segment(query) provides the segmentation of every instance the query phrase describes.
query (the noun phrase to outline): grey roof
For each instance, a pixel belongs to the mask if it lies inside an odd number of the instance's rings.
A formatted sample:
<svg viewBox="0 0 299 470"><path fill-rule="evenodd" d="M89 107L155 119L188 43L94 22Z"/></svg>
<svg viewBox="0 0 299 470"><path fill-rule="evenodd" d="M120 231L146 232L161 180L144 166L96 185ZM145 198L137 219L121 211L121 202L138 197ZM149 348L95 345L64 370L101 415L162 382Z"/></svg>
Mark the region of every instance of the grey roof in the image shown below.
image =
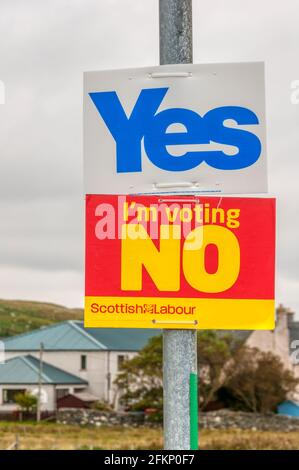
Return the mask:
<svg viewBox="0 0 299 470"><path fill-rule="evenodd" d="M7 360L4 364L0 364L0 384L38 384L39 378L39 360L31 355L24 356L18 356ZM43 384L62 384L83 385L88 382L80 378L63 370L53 366L43 361L42 368L42 372L41 376Z"/></svg>
<svg viewBox="0 0 299 470"><path fill-rule="evenodd" d="M80 351L103 350L128 351L138 351L143 348L149 339L153 336L161 334L161 331L157 329L136 329L94 328L84 328L83 322L79 321L65 321L67 322L58 323L22 334L7 338L4 341L5 351L38 351L42 342L45 351Z"/></svg>
<svg viewBox="0 0 299 470"><path fill-rule="evenodd" d="M106 349L111 350L138 351L143 348L151 337L161 335L161 330L157 329L136 329L124 328L120 329L110 328L84 328L83 323L78 321L78 326L88 334L98 341L102 344L106 346Z"/></svg>

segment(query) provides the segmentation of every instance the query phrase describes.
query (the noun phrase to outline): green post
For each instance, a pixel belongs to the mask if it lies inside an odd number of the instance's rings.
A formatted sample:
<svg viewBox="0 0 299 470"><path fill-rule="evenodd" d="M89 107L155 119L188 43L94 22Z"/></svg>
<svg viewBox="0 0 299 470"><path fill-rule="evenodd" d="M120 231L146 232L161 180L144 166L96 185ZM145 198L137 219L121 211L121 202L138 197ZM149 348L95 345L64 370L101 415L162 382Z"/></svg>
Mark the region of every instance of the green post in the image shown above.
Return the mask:
<svg viewBox="0 0 299 470"><path fill-rule="evenodd" d="M190 450L198 450L198 381L196 373L191 373L190 376Z"/></svg>

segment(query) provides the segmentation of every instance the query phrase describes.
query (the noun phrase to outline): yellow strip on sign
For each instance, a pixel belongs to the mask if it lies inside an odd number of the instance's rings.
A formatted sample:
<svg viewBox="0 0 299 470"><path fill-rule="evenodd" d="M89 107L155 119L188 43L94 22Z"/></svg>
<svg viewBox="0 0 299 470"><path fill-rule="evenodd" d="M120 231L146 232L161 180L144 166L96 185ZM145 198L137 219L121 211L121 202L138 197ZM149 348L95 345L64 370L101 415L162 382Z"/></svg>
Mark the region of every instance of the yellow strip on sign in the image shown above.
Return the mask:
<svg viewBox="0 0 299 470"><path fill-rule="evenodd" d="M201 329L272 330L275 326L275 301L271 299L226 299L186 298L128 297L110 297L89 296L85 298L85 318L84 327L123 328L146 328Z"/></svg>

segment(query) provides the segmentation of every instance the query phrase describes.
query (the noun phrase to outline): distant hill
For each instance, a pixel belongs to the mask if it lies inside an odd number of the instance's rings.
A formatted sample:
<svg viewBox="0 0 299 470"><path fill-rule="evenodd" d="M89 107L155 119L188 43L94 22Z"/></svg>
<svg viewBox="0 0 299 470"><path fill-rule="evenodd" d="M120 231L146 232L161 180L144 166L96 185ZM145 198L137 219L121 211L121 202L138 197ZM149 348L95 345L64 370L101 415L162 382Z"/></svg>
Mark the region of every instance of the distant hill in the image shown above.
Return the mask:
<svg viewBox="0 0 299 470"><path fill-rule="evenodd" d="M60 305L32 301L10 300L0 300L0 338L22 333L44 326L49 325L56 322L70 320L83 320L83 309L70 309Z"/></svg>

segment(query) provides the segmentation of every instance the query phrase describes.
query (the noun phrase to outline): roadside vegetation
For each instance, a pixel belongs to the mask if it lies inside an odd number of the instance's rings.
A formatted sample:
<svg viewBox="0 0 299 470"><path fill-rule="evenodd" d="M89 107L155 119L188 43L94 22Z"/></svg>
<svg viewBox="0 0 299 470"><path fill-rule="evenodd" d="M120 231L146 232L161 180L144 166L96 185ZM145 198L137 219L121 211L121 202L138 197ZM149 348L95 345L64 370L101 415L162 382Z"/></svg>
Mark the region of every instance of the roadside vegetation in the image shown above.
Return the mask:
<svg viewBox="0 0 299 470"><path fill-rule="evenodd" d="M286 369L278 356L236 343L233 336L228 334L223 335L213 331L198 331L198 353L199 379L198 383L199 393L199 408L208 411L211 404L215 409L223 408L242 411L264 413L275 412L279 404L286 400L289 395L294 393L299 383L299 379L295 377L292 371ZM162 422L163 397L162 374L162 336L156 336L133 358L124 362L121 370L116 380L117 385L122 392L121 402L125 409L136 411L142 411L146 409L156 410L152 415L152 419L158 422Z"/></svg>
<svg viewBox="0 0 299 470"><path fill-rule="evenodd" d="M0 450L8 449L17 439L19 443L19 450L87 450L91 449L116 450L140 450L144 449L153 450L161 450L163 445L162 430L159 426L155 428L143 427L134 428L130 427L106 427L92 428L50 423L20 423L0 422ZM284 450L294 450L299 448L299 432L293 432L287 433L275 432L248 431L233 429L235 430L204 430L200 432L199 443L201 450Z"/></svg>

